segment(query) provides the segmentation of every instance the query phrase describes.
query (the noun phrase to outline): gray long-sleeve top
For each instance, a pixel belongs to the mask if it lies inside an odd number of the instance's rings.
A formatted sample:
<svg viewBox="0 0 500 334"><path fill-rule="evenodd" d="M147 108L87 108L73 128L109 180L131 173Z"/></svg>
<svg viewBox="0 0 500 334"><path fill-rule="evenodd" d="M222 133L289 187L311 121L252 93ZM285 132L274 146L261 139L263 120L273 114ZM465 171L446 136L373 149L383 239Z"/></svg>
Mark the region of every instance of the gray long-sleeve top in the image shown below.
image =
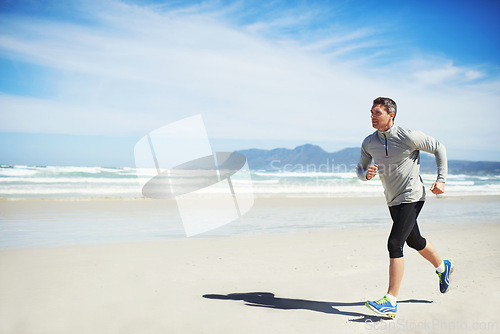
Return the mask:
<svg viewBox="0 0 500 334"><path fill-rule="evenodd" d="M388 130L383 132L378 130L366 137L362 144L360 160L357 167L357 174L360 179L366 181L367 170L372 160L378 165L378 172L384 188L384 192L388 206L394 206L403 203L410 203L425 200L425 191L420 174L420 151L424 151L435 155L437 167L437 181L445 182L447 174L447 159L445 146L435 139L419 131L412 131L394 125Z"/></svg>

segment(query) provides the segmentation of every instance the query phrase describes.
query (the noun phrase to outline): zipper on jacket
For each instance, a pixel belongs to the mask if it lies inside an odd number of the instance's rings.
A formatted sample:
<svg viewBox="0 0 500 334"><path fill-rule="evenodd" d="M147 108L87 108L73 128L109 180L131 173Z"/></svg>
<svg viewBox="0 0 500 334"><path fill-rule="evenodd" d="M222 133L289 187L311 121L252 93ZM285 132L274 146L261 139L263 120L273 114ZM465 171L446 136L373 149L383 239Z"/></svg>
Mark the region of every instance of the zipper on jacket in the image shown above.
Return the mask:
<svg viewBox="0 0 500 334"><path fill-rule="evenodd" d="M385 141L385 149L386 157L388 157L388 146L387 137L385 133L383 133L383 134Z"/></svg>

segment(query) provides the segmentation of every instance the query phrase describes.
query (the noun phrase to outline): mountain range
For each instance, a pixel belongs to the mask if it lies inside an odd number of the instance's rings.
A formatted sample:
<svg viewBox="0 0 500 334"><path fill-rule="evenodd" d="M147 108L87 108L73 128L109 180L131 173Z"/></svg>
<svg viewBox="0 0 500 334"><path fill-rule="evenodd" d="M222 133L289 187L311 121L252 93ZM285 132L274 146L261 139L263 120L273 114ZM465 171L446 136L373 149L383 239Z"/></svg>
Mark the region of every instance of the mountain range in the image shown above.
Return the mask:
<svg viewBox="0 0 500 334"><path fill-rule="evenodd" d="M246 156L250 170L254 170L300 172L342 172L355 170L357 164L360 156L360 147L345 148L339 151L330 153L323 150L320 146L309 144L304 144L293 149L279 148L269 150L259 149L249 149L236 151ZM485 161L449 160L448 163L449 174L500 175L500 162ZM431 173L436 172L436 166L434 158L431 154L425 153L421 153L421 171L424 173Z"/></svg>

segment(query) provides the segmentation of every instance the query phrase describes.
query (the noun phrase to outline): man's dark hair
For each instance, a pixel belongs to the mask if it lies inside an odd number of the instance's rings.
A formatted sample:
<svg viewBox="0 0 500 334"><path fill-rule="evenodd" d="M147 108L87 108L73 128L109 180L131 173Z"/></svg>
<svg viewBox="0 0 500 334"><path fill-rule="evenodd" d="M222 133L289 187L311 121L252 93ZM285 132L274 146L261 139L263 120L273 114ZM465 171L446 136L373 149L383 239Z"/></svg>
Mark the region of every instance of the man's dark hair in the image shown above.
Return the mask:
<svg viewBox="0 0 500 334"><path fill-rule="evenodd" d="M392 99L385 97L378 97L373 101L373 105L382 105L386 107L386 109L387 113L391 113L391 112L395 114L394 119L397 113L397 107L396 103Z"/></svg>

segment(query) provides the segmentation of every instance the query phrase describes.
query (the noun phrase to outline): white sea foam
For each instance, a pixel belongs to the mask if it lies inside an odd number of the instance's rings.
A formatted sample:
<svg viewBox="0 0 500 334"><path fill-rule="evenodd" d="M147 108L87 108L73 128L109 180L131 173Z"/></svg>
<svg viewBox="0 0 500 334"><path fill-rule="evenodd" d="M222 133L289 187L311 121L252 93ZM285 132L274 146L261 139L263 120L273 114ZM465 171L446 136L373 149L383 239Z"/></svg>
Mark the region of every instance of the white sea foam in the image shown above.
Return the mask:
<svg viewBox="0 0 500 334"><path fill-rule="evenodd" d="M28 193L25 188L11 188L2 190L2 195L24 195L29 198L33 197L37 198L42 197L48 195L69 195L79 196L81 195L97 197L103 196L107 197L108 196L118 195L123 196L140 196L140 193L136 191L136 188L131 188L129 189L122 187L94 188L74 188L70 189L66 188L57 188L37 187L33 189L32 188L32 192Z"/></svg>
<svg viewBox="0 0 500 334"><path fill-rule="evenodd" d="M99 167L19 166L9 166L1 165L0 170L0 197L7 198L73 198L104 197L136 197L141 196L141 185L154 176L158 174L156 169L137 169L128 167L120 168ZM233 179L244 192L253 192L258 195L317 196L382 196L384 190L378 177L368 182L359 180L354 172L332 173L308 172L288 172L241 171L243 177L250 173L251 181L235 174ZM484 176L462 175L449 175L446 185L447 195L474 194L488 194L495 195L500 194L500 175ZM422 177L427 190L435 180L436 176L432 174L423 174Z"/></svg>
<svg viewBox="0 0 500 334"><path fill-rule="evenodd" d="M33 169L25 168L19 168L11 167L7 168L3 167L4 168L0 168L0 177L21 176L30 176L38 174L37 170Z"/></svg>

